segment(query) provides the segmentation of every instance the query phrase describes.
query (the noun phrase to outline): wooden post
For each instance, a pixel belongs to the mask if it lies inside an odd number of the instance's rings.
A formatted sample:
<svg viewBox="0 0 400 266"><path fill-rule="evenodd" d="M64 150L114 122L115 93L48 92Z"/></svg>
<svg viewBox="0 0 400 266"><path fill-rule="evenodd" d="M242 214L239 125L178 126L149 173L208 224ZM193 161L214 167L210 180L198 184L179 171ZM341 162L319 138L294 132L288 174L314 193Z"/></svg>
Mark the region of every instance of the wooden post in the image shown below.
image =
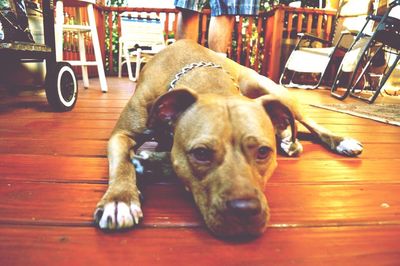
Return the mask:
<svg viewBox="0 0 400 266"><path fill-rule="evenodd" d="M251 54L251 49L252 31L253 21L254 21L253 17L249 17L248 21L248 25L245 36L246 48L245 55L246 53L245 64L246 67L250 67L251 62L250 61Z"/></svg>
<svg viewBox="0 0 400 266"><path fill-rule="evenodd" d="M201 37L200 44L204 46L205 46L207 37L206 38L207 28L208 23L207 22L208 18L207 14L202 13L204 14L202 15L201 28L201 35L200 39Z"/></svg>
<svg viewBox="0 0 400 266"><path fill-rule="evenodd" d="M273 22L272 27L273 28L272 35L270 41L271 44L269 53L270 55L268 65L267 76L276 82L279 80L281 55L282 35L284 28L284 12L283 8L279 6L275 11L273 18Z"/></svg>
<svg viewBox="0 0 400 266"><path fill-rule="evenodd" d="M108 18L109 28L108 26L109 34L109 62L109 74L112 75L113 73L113 46L112 42L113 22L112 18L113 12L110 10L108 13Z"/></svg>
<svg viewBox="0 0 400 266"><path fill-rule="evenodd" d="M303 13L299 11L297 14L298 15L297 18L298 19L297 22L297 32L299 33L303 31Z"/></svg>
<svg viewBox="0 0 400 266"><path fill-rule="evenodd" d="M173 14L175 14L174 18L173 29L174 37L176 40L177 25L178 20L177 17L178 19L178 14L180 13L176 12Z"/></svg>
<svg viewBox="0 0 400 266"><path fill-rule="evenodd" d="M316 33L317 37L321 38L322 34L322 26L323 16L322 14L318 14L317 24Z"/></svg>
<svg viewBox="0 0 400 266"><path fill-rule="evenodd" d="M287 33L287 38L289 39L291 38L291 34L293 25L293 12L290 12L288 15Z"/></svg>
<svg viewBox="0 0 400 266"><path fill-rule="evenodd" d="M236 62L241 63L242 44L242 27L243 17L240 17L237 26L237 45L236 58Z"/></svg>
<svg viewBox="0 0 400 266"><path fill-rule="evenodd" d="M96 5L96 12L98 24L98 34L100 43L100 47L102 55L103 62L105 62L106 53L105 52L105 26L104 15L102 11Z"/></svg>
<svg viewBox="0 0 400 266"><path fill-rule="evenodd" d="M330 40L331 39L332 27L332 21L333 17L331 16L327 16L327 19L325 31L325 38L326 40Z"/></svg>
<svg viewBox="0 0 400 266"><path fill-rule="evenodd" d="M259 71L260 50L261 46L260 43L262 28L262 20L263 20L261 16L258 16L257 27L257 42L255 48L255 59L254 63L253 68L255 71Z"/></svg>
<svg viewBox="0 0 400 266"><path fill-rule="evenodd" d="M165 33L164 40L167 41L169 34L169 13L164 13L165 15L164 30L164 35Z"/></svg>
<svg viewBox="0 0 400 266"><path fill-rule="evenodd" d="M311 33L312 29L313 15L314 14L310 13L307 16L307 24L306 31L307 33Z"/></svg>
<svg viewBox="0 0 400 266"><path fill-rule="evenodd" d="M264 39L263 58L262 66L260 74L268 76L267 72L269 67L270 55L270 49L271 45L272 35L273 27L272 29L273 21L274 17L267 14L266 22L265 26Z"/></svg>

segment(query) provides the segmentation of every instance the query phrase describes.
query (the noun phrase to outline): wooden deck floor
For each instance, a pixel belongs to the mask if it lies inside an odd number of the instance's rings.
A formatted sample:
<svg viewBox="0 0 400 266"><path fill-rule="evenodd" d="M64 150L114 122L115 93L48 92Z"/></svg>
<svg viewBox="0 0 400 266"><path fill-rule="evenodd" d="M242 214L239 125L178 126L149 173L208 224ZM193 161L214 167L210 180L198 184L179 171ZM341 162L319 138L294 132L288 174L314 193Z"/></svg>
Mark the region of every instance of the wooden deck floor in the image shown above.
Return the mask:
<svg viewBox="0 0 400 266"><path fill-rule="evenodd" d="M360 158L344 158L331 153L311 142L303 141L305 152L300 158L279 157L279 166L265 190L270 205L272 218L267 231L262 237L248 242L226 242L212 236L206 229L189 195L173 180L149 182L143 189L145 200L143 204L145 218L136 229L120 233L105 234L92 225L92 214L96 203L106 189L107 177L106 142L123 106L132 93L134 85L125 79L108 78L110 93L102 94L95 80L90 89L80 91L76 108L70 113L51 113L43 94L2 97L0 101L0 265L293 265L400 265L400 128L346 115L306 106L306 111L318 122L337 132L350 135L362 141L366 150ZM295 90L296 94L305 102L334 102L327 91L309 91Z"/></svg>

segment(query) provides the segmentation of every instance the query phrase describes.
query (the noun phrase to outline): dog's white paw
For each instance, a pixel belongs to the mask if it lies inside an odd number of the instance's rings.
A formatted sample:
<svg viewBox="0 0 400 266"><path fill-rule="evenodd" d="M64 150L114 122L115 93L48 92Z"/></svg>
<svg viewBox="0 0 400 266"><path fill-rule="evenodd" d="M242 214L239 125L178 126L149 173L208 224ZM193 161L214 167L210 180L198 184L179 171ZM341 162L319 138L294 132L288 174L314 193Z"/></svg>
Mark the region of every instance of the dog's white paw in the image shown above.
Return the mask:
<svg viewBox="0 0 400 266"><path fill-rule="evenodd" d="M104 208L98 208L95 213L95 219L101 229L108 229L112 230L117 229L124 229L132 227L136 224L138 224L140 219L143 217L143 213L139 205L133 203L129 206L123 202L110 202L105 205Z"/></svg>
<svg viewBox="0 0 400 266"><path fill-rule="evenodd" d="M348 156L352 156L350 157L356 156L362 153L363 149L363 148L362 144L358 141L354 139L348 138L346 138L342 140L336 148L336 151L340 154L341 154Z"/></svg>
<svg viewBox="0 0 400 266"><path fill-rule="evenodd" d="M289 136L287 137L282 139L280 145L281 148L284 153L290 157L297 156L303 151L303 148L300 142L296 139L295 143L294 141L293 143L292 140L291 136Z"/></svg>

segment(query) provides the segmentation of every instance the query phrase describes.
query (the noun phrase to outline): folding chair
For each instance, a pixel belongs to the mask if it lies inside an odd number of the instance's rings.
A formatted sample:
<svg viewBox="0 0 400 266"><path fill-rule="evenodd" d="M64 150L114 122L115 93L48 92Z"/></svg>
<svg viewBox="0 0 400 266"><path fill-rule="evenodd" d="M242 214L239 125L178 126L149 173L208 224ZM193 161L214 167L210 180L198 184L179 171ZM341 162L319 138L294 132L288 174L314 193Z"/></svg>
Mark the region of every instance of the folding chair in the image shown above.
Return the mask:
<svg viewBox="0 0 400 266"><path fill-rule="evenodd" d="M372 15L368 16L362 31L358 34L355 40L345 55L340 66L331 89L331 95L339 99L343 100L349 95L363 100L369 103L373 103L379 94L385 83L397 65L400 59L400 0L394 0L390 5L384 15L380 16ZM369 25L377 24L372 32L368 30Z"/></svg>
<svg viewBox="0 0 400 266"><path fill-rule="evenodd" d="M143 17L135 16L135 13L129 12L125 12L120 15L121 23L121 36L119 40L118 76L121 77L122 73L122 66L126 63L129 79L135 81L138 79L142 63L146 63L149 59L166 47L166 45L174 41L172 40L165 41L164 34L163 25L158 17ZM131 63L136 63L135 77L133 75Z"/></svg>
<svg viewBox="0 0 400 266"><path fill-rule="evenodd" d="M300 39L289 57L284 68L280 78L280 84L286 87L293 87L309 89L314 89L320 86L323 81L329 65L330 66L335 62L338 66L341 59L353 41L354 38L362 27L368 14L372 11L372 4L373 0L341 0L338 9L334 33L332 41L328 41L311 35L300 33Z"/></svg>

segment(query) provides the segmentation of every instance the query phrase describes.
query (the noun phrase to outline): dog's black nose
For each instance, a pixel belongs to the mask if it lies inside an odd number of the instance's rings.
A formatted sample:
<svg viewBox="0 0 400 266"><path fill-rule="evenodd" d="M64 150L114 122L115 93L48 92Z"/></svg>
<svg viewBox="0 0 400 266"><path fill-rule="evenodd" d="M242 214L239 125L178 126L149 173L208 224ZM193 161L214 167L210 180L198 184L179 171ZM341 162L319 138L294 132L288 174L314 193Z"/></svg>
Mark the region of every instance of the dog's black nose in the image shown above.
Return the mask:
<svg viewBox="0 0 400 266"><path fill-rule="evenodd" d="M259 200L257 199L233 199L235 200L230 200L226 202L227 207L230 212L235 215L240 216L253 216L259 214L261 211L261 205Z"/></svg>

